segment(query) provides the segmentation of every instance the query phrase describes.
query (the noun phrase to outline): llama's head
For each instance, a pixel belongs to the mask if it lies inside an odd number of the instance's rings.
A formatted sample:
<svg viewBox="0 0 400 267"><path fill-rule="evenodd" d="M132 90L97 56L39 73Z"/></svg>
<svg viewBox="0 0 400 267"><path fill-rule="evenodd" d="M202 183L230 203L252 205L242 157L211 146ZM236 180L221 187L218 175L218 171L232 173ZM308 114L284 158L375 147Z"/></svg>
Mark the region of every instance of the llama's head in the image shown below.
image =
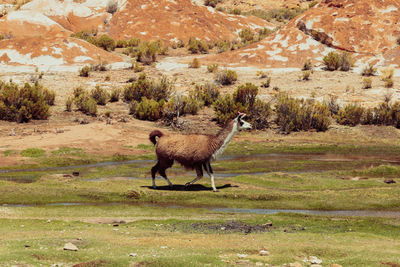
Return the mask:
<svg viewBox="0 0 400 267"><path fill-rule="evenodd" d="M237 121L237 129L239 130L250 129L252 128L251 124L243 120L243 118L247 115L244 113L238 112L238 116L234 119Z"/></svg>

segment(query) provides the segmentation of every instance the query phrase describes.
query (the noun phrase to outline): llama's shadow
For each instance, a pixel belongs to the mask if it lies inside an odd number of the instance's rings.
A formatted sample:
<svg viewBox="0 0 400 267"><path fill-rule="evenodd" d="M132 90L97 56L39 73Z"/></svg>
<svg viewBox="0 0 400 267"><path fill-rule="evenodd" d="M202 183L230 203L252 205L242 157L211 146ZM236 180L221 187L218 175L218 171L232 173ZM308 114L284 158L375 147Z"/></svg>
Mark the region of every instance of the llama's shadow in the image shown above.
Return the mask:
<svg viewBox="0 0 400 267"><path fill-rule="evenodd" d="M207 187L203 185L199 184L192 184L194 185L187 186L187 187L183 185L174 185L171 187L167 186L169 185L161 186L157 186L157 188L155 189L151 186L142 186L143 188L147 188L153 190L157 190L176 191L212 191L212 187ZM218 190L231 187L239 187L237 186L233 186L230 184L226 184L222 186L216 186L216 187Z"/></svg>

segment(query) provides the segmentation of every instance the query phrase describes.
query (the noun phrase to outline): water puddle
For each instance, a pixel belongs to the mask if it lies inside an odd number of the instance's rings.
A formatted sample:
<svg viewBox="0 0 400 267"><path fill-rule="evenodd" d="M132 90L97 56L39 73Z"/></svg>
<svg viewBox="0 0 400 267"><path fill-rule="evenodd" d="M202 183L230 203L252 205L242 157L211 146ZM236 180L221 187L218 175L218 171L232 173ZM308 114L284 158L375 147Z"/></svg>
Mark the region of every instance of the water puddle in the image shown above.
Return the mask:
<svg viewBox="0 0 400 267"><path fill-rule="evenodd" d="M356 217L371 217L400 218L400 211L387 211L365 210L331 210L327 211L321 210L306 210L284 209L257 209L235 208L211 207L194 207L198 209L205 209L213 212L226 213L232 213L259 214L272 215L280 213L307 214L305 215L333 216ZM64 202L59 203L39 204L3 204L2 207L14 207L18 208L52 206L58 207L81 206L118 206L129 205L136 206L159 207L174 209L183 209L188 207L177 205L149 204L125 203L118 202L102 203Z"/></svg>

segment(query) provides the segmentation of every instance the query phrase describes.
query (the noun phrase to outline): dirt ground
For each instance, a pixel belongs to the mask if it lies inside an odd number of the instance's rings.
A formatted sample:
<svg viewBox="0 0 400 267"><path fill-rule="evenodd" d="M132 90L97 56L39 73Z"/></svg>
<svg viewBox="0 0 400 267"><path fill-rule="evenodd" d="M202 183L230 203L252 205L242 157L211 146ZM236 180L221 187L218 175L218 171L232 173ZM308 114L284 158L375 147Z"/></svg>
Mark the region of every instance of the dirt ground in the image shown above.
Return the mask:
<svg viewBox="0 0 400 267"><path fill-rule="evenodd" d="M129 114L129 106L121 100L115 103L109 103L105 106L98 106L98 117L87 116L75 111L71 112L65 112L65 101L71 94L74 88L80 86L89 90L99 85L109 90L126 86L129 79L141 75L129 69L98 72L91 72L89 78L79 77L77 73L45 73L40 82L47 88L56 91L56 104L51 109L51 118L46 121L34 121L22 124L0 121L0 161L2 166L14 165L21 160L20 156L5 157L4 151L11 150L19 151L30 147L40 148L48 151L63 147L79 147L88 153L105 155L143 153L140 149L134 149L140 144L149 144L148 135L151 130L159 128L167 132L172 130L163 126L158 122L138 121ZM394 88L386 89L378 76L372 77L372 89L362 89L361 82L363 77L355 71L349 72L342 72L314 71L309 81L300 81L301 70L284 72L264 70L272 80L269 88L260 87L259 97L267 101L272 100L274 95L279 91L286 91L292 96L302 98L313 98L320 101L325 101L331 96L338 96L338 104L357 103L367 106L375 106L383 100L384 95L392 95L392 101L400 100L400 77L394 77ZM333 125L326 133L294 133L287 136L283 136L273 129L237 136L235 140L245 139L255 141L288 142L313 142L317 140L324 142L345 142L351 140L370 142L397 142L399 135L399 130L389 127L361 126L352 128L343 126ZM163 74L174 81L176 92L185 94L193 88L195 84L214 82L214 74L207 72L206 65L198 69L189 68L184 62L190 62L194 56L182 56L179 51L171 51L171 57L161 57L156 65L146 67L145 71L149 77L159 79ZM212 121L213 113L211 108L203 109L198 116L189 116L182 118L186 123L186 131L194 133L215 133L219 127ZM266 79L260 79L257 73L261 69L251 68L235 68L238 75L238 80L234 85L222 87L220 92L225 93L232 92L238 85L249 82L259 85ZM0 77L3 81L11 80L17 83L31 82L38 74L26 73L2 73ZM111 120L107 120L103 114L107 111L111 111ZM106 81L107 75L111 80ZM82 124L83 120L89 123Z"/></svg>

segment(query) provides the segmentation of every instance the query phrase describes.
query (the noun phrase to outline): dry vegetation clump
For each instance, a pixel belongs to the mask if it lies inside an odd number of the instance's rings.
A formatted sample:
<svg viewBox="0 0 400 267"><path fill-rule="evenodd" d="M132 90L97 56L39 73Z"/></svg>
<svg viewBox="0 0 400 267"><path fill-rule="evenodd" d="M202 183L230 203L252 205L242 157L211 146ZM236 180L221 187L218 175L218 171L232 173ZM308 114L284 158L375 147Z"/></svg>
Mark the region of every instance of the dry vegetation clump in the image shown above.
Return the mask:
<svg viewBox="0 0 400 267"><path fill-rule="evenodd" d="M49 106L54 104L55 93L44 88L40 84L36 83L32 85L27 83L21 87L14 83L6 83L0 82L0 120L20 122L27 122L33 119L42 120L47 119L50 115Z"/></svg>
<svg viewBox="0 0 400 267"><path fill-rule="evenodd" d="M362 71L361 75L364 76L374 76L376 74L377 70L377 69L374 64L369 63L368 66L365 66Z"/></svg>
<svg viewBox="0 0 400 267"><path fill-rule="evenodd" d="M194 37L190 37L190 38L187 45L189 51L193 54L197 54L201 53L203 54L207 54L209 50L209 45L204 41L202 41Z"/></svg>
<svg viewBox="0 0 400 267"><path fill-rule="evenodd" d="M307 10L298 7L293 9L291 8L286 8L274 9L266 11L261 9L254 9L243 14L246 15L250 15L255 16L261 18L270 22L274 20L278 22L282 22L285 23Z"/></svg>
<svg viewBox="0 0 400 267"><path fill-rule="evenodd" d="M365 77L364 79L363 77L362 84L362 88L364 89L368 89L372 87L372 79L369 77Z"/></svg>
<svg viewBox="0 0 400 267"><path fill-rule="evenodd" d="M342 71L349 71L354 64L353 60L350 53L345 53L339 54L335 52L331 51L323 58L323 62L325 65L327 70L332 71L340 69Z"/></svg>
<svg viewBox="0 0 400 267"><path fill-rule="evenodd" d="M289 97L286 93L280 93L277 97L277 102L275 107L276 117L275 121L282 131L288 133L295 131L306 131L310 130L323 131L327 130L330 124L330 112L329 108L326 104L317 102L311 100L297 99Z"/></svg>
<svg viewBox="0 0 400 267"><path fill-rule="evenodd" d="M251 123L255 129L264 129L269 127L269 119L272 113L272 110L269 103L264 102L257 98L258 91L258 87L251 83L247 83L247 84L237 87L234 93L223 96L218 97L213 106L214 110L216 114L216 119L218 123L222 125L224 124L236 116L238 111L246 113L248 118L247 120Z"/></svg>
<svg viewBox="0 0 400 267"><path fill-rule="evenodd" d="M303 65L302 69L303 71L312 70L312 63L311 59L307 59L305 63Z"/></svg>
<svg viewBox="0 0 400 267"><path fill-rule="evenodd" d="M114 14L118 9L118 1L116 0L109 0L107 3L106 8L106 12L111 13L109 14Z"/></svg>
<svg viewBox="0 0 400 267"><path fill-rule="evenodd" d="M96 101L92 98L86 90L80 87L74 89L73 94L73 101L77 109L83 113L88 115L95 116L97 115L97 105Z"/></svg>
<svg viewBox="0 0 400 267"><path fill-rule="evenodd" d="M302 80L308 81L310 78L310 76L312 72L309 70L305 70L307 71L302 71L302 74L300 78Z"/></svg>
<svg viewBox="0 0 400 267"><path fill-rule="evenodd" d="M98 105L102 105L104 106L108 102L110 98L110 94L108 93L106 89L99 87L101 86L96 86L91 92L91 97L95 100Z"/></svg>
<svg viewBox="0 0 400 267"><path fill-rule="evenodd" d="M207 66L207 71L210 73L214 73L218 70L219 66L218 64L211 64Z"/></svg>
<svg viewBox="0 0 400 267"><path fill-rule="evenodd" d="M90 68L89 66L86 66L82 67L79 71L79 76L84 77L89 77Z"/></svg>
<svg viewBox="0 0 400 267"><path fill-rule="evenodd" d="M204 5L206 6L210 6L214 8L218 5L217 4L222 2L222 0L204 0Z"/></svg>
<svg viewBox="0 0 400 267"><path fill-rule="evenodd" d="M199 59L198 58L194 58L190 64L189 62L189 68L199 68L201 67L201 63Z"/></svg>
<svg viewBox="0 0 400 267"><path fill-rule="evenodd" d="M219 87L218 87L214 84L210 83L206 83L202 85L196 85L193 94L195 97L203 102L205 106L211 106L218 98L220 94Z"/></svg>
<svg viewBox="0 0 400 267"><path fill-rule="evenodd" d="M120 97L121 91L121 89L117 88L115 88L111 90L110 98L110 102L118 102Z"/></svg>
<svg viewBox="0 0 400 267"><path fill-rule="evenodd" d="M392 88L394 84L393 80L394 70L393 68L389 67L388 68L382 69L381 72L381 80L384 81L384 86L387 88Z"/></svg>
<svg viewBox="0 0 400 267"><path fill-rule="evenodd" d="M339 124L352 126L356 126L356 125L361 123L365 110L364 108L356 104L349 104L345 106L343 107L345 108L340 109L337 116L337 121Z"/></svg>
<svg viewBox="0 0 400 267"><path fill-rule="evenodd" d="M226 69L224 70L223 70L216 72L215 77L215 81L220 84L223 85L230 85L237 81L237 74L235 71Z"/></svg>
<svg viewBox="0 0 400 267"><path fill-rule="evenodd" d="M113 51L116 47L116 43L114 39L113 39L109 36L105 34L104 34L99 37L97 37L97 30L86 30L82 31L71 34L71 37L78 38L86 41L94 45L102 48L107 51Z"/></svg>

